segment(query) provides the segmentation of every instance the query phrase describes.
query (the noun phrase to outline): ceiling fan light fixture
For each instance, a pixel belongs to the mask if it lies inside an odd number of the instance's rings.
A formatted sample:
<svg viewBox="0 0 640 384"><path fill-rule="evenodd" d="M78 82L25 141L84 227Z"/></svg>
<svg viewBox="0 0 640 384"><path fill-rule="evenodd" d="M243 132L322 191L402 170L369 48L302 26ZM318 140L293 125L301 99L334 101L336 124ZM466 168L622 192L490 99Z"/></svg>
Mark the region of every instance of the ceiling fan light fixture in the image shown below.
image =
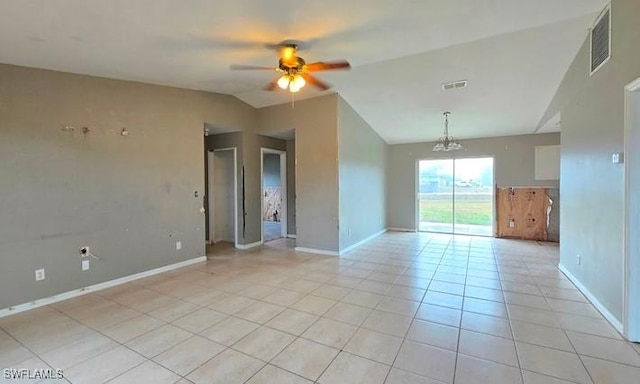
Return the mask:
<svg viewBox="0 0 640 384"><path fill-rule="evenodd" d="M306 82L302 75L296 74L285 74L277 80L277 85L282 89L286 90L287 88L292 94L297 92L306 85Z"/></svg>
<svg viewBox="0 0 640 384"><path fill-rule="evenodd" d="M295 56L297 48L295 45L287 45L281 48L281 56L282 60L286 63L291 63L295 60Z"/></svg>
<svg viewBox="0 0 640 384"><path fill-rule="evenodd" d="M453 137L449 136L448 127L448 117L452 112L444 112L443 114L445 117L444 136L439 138L431 151L438 152L446 152L462 150L463 148L461 144Z"/></svg>
<svg viewBox="0 0 640 384"><path fill-rule="evenodd" d="M289 88L289 86L291 82L291 76L287 74L286 74L282 76L277 80L277 84L281 89L285 89Z"/></svg>
<svg viewBox="0 0 640 384"><path fill-rule="evenodd" d="M306 84L306 82L302 75L297 74L293 76L290 85L290 87L293 87L299 89L303 88Z"/></svg>

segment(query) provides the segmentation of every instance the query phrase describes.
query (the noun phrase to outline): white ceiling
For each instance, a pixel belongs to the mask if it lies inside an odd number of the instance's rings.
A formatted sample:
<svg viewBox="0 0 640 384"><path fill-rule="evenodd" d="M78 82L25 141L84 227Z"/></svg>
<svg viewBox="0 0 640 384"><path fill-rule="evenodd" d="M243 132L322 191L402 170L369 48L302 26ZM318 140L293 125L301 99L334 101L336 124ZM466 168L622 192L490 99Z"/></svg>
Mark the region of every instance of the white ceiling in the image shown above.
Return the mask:
<svg viewBox="0 0 640 384"><path fill-rule="evenodd" d="M5 63L231 94L256 107L289 102L291 97L283 92L265 92L260 89L275 77L268 72L229 71L229 64L277 65L277 54L265 48L265 44L294 39L308 42L308 49L300 52L306 61L348 59L353 67L351 72L320 73L319 77L328 81L379 134L390 143L434 140L442 133L442 111L451 109L451 134L464 138L533 133L569 65L587 34L587 30L607 0L395 0L330 0L316 1L284 0L119 0L97 1L75 0L22 0L0 2L0 62ZM443 81L469 80L468 89L445 92L439 87ZM296 97L307 98L322 94L306 86Z"/></svg>

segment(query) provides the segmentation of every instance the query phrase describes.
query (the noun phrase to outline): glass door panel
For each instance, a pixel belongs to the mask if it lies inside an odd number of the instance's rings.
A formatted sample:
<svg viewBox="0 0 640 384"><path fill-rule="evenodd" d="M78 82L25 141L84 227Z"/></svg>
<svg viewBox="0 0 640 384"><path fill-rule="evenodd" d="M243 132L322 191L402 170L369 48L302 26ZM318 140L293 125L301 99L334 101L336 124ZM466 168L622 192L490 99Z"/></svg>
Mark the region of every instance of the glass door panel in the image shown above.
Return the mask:
<svg viewBox="0 0 640 384"><path fill-rule="evenodd" d="M494 179L493 173L494 167L493 158L470 158L468 159L456 159L454 166L454 233L461 234L493 236Z"/></svg>
<svg viewBox="0 0 640 384"><path fill-rule="evenodd" d="M446 160L423 160L419 161L418 174L418 227L420 231L451 233L453 232L454 204L453 194L454 180L453 160L450 159Z"/></svg>

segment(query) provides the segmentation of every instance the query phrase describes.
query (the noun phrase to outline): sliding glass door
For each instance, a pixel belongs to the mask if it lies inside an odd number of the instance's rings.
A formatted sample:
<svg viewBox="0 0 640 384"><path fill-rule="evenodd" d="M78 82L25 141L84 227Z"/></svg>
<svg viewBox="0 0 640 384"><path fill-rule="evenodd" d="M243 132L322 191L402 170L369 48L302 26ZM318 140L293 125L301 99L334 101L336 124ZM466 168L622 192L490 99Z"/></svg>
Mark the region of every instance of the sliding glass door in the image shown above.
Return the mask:
<svg viewBox="0 0 640 384"><path fill-rule="evenodd" d="M418 189L419 231L435 232L453 233L453 204L454 200L453 191L453 161L449 160L425 160L419 162L419 171L418 175L419 179Z"/></svg>
<svg viewBox="0 0 640 384"><path fill-rule="evenodd" d="M420 160L418 166L418 226L421 231L492 236L493 232L494 193L493 158L468 158L460 159Z"/></svg>

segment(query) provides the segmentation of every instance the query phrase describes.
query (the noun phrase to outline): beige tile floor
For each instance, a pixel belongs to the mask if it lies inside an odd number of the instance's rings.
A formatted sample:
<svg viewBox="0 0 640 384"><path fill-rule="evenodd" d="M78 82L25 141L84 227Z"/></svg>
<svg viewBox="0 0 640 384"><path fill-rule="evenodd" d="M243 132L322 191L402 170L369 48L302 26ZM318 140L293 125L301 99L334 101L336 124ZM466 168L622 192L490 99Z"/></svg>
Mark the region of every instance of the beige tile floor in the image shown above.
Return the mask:
<svg viewBox="0 0 640 384"><path fill-rule="evenodd" d="M70 383L350 383L425 384L448 383L532 384L588 383L593 384L640 383L640 347L625 341L557 269L558 249L555 245L475 237L389 232L341 258L292 252L291 240L281 239L255 250L241 252L226 248L214 250L207 262L0 319L0 368L61 368Z"/></svg>

